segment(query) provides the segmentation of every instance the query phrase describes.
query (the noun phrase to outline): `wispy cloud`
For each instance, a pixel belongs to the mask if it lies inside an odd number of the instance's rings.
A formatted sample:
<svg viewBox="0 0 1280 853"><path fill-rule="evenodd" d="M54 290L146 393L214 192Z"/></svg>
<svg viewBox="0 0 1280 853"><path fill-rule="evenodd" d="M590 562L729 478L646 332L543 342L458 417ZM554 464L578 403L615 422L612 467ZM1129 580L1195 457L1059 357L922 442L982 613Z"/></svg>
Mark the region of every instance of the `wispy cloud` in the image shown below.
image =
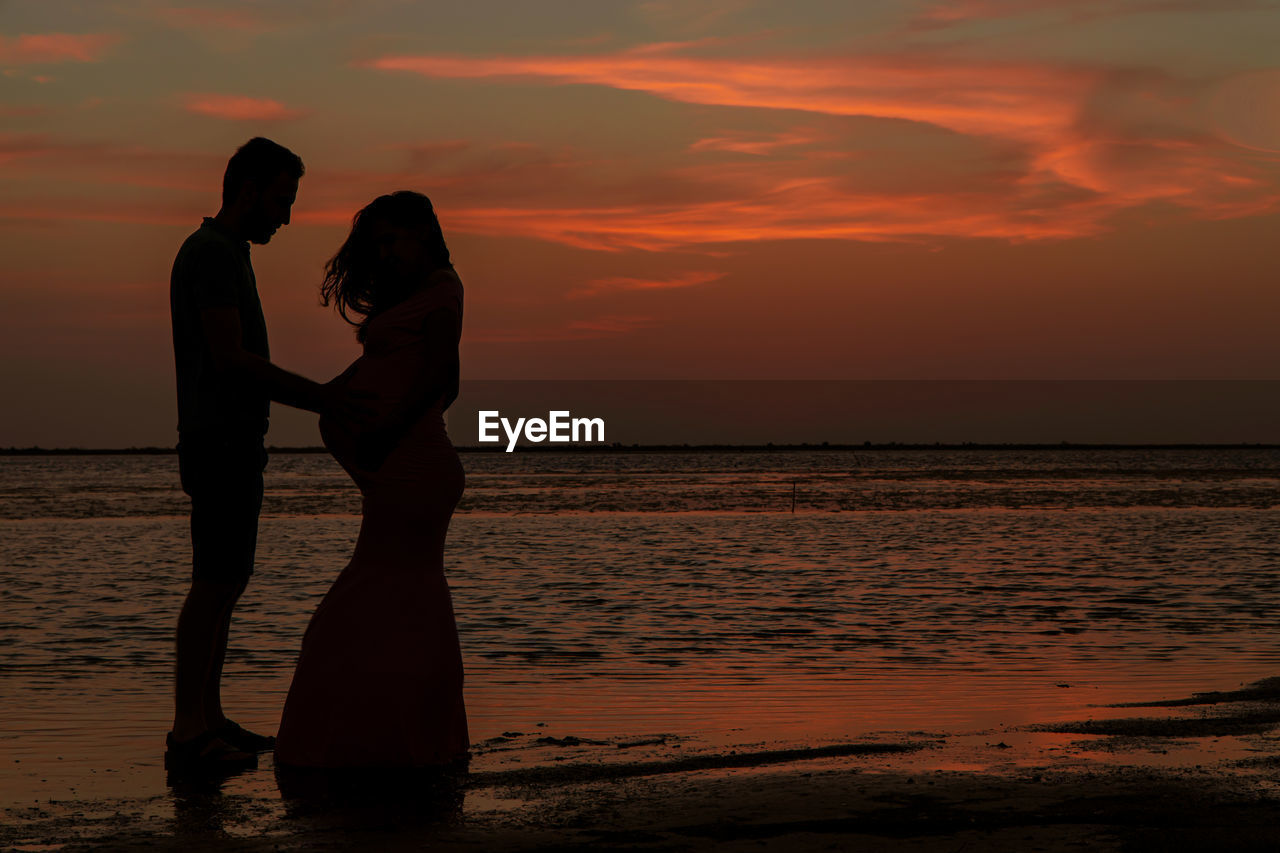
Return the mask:
<svg viewBox="0 0 1280 853"><path fill-rule="evenodd" d="M0 135L0 166L16 160L41 155L49 150L49 144L45 135L22 135L5 133Z"/></svg>
<svg viewBox="0 0 1280 853"><path fill-rule="evenodd" d="M1267 151L1242 148L1217 129L1202 104L1215 84L1180 79L1160 72L1098 67L1017 66L1026 72L1004 81L989 81L990 66L938 57L856 60L889 69L890 92L871 98L883 114L870 120L781 110L760 112L755 124L672 139L660 157L646 159L631 152L446 137L384 144L370 160L375 168L310 174L294 220L300 224L348 225L354 212L377 193L411 186L433 196L446 233L528 238L598 251L682 251L713 256L747 241L811 239L932 242L944 237L1018 241L1080 237L1105 232L1115 214L1155 202L1204 218L1246 216L1280 208L1280 163ZM20 161L24 173L32 162L59 181L73 175L87 184L128 179L193 190L211 183L214 165L174 162L171 168L148 168L123 150L70 151L50 139L0 134L0 163ZM268 121L303 114L273 100L227 95L189 95L187 109L225 119ZM668 44L651 52L658 64L679 58L692 87L709 94L724 77L723 60L676 57ZM947 101L988 104L993 118L963 122L968 132L921 119L925 108ZM699 285L702 280L675 277L600 279L573 295ZM774 91L775 77L767 61L734 60L731 78L746 87L746 67L757 67L755 91ZM1031 129L1010 113L1025 103L1040 105L1045 123ZM839 75L796 97L835 96L848 81ZM478 60L477 74L509 62L543 64L544 60ZM737 106L742 94L728 86L720 100ZM792 59L780 67L797 67L818 60ZM447 69L469 61L452 56Z"/></svg>
<svg viewBox="0 0 1280 853"><path fill-rule="evenodd" d="M273 99L234 95L212 94L189 94L184 97L184 107L189 112L224 119L238 121L281 121L297 119L307 115L306 111L287 107L280 102Z"/></svg>
<svg viewBox="0 0 1280 853"><path fill-rule="evenodd" d="M368 186L412 186L426 189L435 199L445 232L528 238L597 251L687 251L712 255L737 242L812 239L927 242L937 238L980 238L1019 241L1078 237L1102 233L1115 213L1153 200L1176 205L1203 217L1241 216L1280 205L1274 165L1261 153L1255 162L1237 157L1230 145L1198 139L1158 144L1121 135L1112 139L1082 139L1038 152L1024 152L969 174L930 173L913 160L873 157L836 160L826 151L819 156L715 163L647 172L639 182L608 175L609 163L594 171L590 165L566 163L549 180L544 168L487 173L462 159L435 162L440 172L317 176L308 189L309 202L294 219L301 223L342 225L367 198ZM598 281L583 290L660 287L660 278ZM669 286L692 286L698 280L672 277Z"/></svg>
<svg viewBox="0 0 1280 853"><path fill-rule="evenodd" d="M703 138L690 145L690 151L721 151L760 156L770 155L781 149L812 144L820 139L811 133L800 131L793 132L778 134L760 134L734 133L722 136Z"/></svg>
<svg viewBox="0 0 1280 853"><path fill-rule="evenodd" d="M818 185L794 187L764 203L752 201L694 203L669 210L637 208L528 209L524 208L462 208L448 213L452 228L469 233L525 236L592 250L640 249L658 251L751 241L803 239L849 239L869 241L915 240L927 236L982 237L1016 240L1077 236L1102 230L1086 204L1051 216L1029 212L1009 212L993 202L951 194L910 198L891 195L855 196Z"/></svg>
<svg viewBox="0 0 1280 853"><path fill-rule="evenodd" d="M646 291L680 289L708 283L723 278L724 273L707 271L691 271L671 277L661 278L614 277L595 279L587 283L585 287L570 292L569 297L585 297L607 292L626 291Z"/></svg>
<svg viewBox="0 0 1280 853"><path fill-rule="evenodd" d="M46 33L42 34L27 34L11 37L0 35L0 64L11 65L48 64L70 62L97 62L118 41L118 37L110 34L90 34Z"/></svg>
<svg viewBox="0 0 1280 853"><path fill-rule="evenodd" d="M440 78L543 79L553 83L584 83L645 92L671 100L698 104L803 111L842 116L870 116L924 122L955 131L1021 139L1042 139L1072 122L1075 106L1097 79L1097 73L1081 68L1063 68L1031 63L962 61L926 57L838 57L741 59L682 55L682 45L664 45L660 51L647 46L605 56L483 57L432 55L387 56L362 62L367 67Z"/></svg>
<svg viewBox="0 0 1280 853"><path fill-rule="evenodd" d="M537 57L398 56L370 60L367 66L440 77L598 84L690 103L813 113L901 120L935 135L909 165L897 151L866 152L882 171L843 172L859 155L857 133L831 139L802 125L777 133L730 132L697 139L688 146L692 155L749 154L762 164L740 169L714 161L691 170L671 170L649 176L648 185L691 188L668 199L618 196L615 202L546 186L535 204L470 203L453 212L454 227L485 233L514 233L595 249L642 248L656 250L749 240L810 238L888 240L967 236L1016 240L1072 237L1100 233L1115 212L1157 201L1180 206L1195 215L1212 218L1251 215L1280 206L1280 177L1275 163L1231 144L1209 126L1200 105L1206 85L1151 71L1074 64L983 62L913 52L899 56L730 58L683 55L689 47L664 43L608 55ZM935 180L949 144L936 128L986 148L995 167ZM574 165L557 163L559 185Z"/></svg>

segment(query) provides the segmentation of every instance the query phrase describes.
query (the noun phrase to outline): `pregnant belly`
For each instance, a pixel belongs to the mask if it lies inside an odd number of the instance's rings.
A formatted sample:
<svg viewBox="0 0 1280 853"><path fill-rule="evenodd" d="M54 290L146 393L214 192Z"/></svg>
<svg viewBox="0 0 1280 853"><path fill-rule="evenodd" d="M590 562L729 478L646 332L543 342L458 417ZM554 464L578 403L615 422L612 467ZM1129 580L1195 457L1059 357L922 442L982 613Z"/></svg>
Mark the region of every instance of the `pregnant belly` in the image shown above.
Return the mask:
<svg viewBox="0 0 1280 853"><path fill-rule="evenodd" d="M319 421L319 429L324 446L333 456L348 472L352 472L355 466L355 453L356 445L355 436L347 424L336 418L326 416L322 416Z"/></svg>
<svg viewBox="0 0 1280 853"><path fill-rule="evenodd" d="M417 379L422 363L421 355L406 349L384 357L376 358L364 355L351 365L344 374L347 378L347 387L353 391L367 393L374 398L366 403L377 414L385 414L391 411L399 404Z"/></svg>
<svg viewBox="0 0 1280 853"><path fill-rule="evenodd" d="M378 365L366 357L360 357L342 373L349 390L363 392L373 395L370 399L362 400L361 404L373 410L372 426L376 424L398 398L386 380L387 371L378 369ZM326 414L320 417L318 426L325 447L349 473L355 474L356 433L351 424L341 417Z"/></svg>
<svg viewBox="0 0 1280 853"><path fill-rule="evenodd" d="M345 373L349 389L374 394L373 399L361 402L374 411L368 429L376 429L403 402L406 391L416 379L413 364L421 360L398 358L372 358L364 356L351 365ZM378 473L383 474L400 467L410 471L416 469L421 457L436 457L442 450L449 454L455 453L445 431L441 412L433 407L407 430ZM351 424L340 418L322 415L318 424L325 446L340 464L360 482L368 472L361 471L355 460L358 434Z"/></svg>

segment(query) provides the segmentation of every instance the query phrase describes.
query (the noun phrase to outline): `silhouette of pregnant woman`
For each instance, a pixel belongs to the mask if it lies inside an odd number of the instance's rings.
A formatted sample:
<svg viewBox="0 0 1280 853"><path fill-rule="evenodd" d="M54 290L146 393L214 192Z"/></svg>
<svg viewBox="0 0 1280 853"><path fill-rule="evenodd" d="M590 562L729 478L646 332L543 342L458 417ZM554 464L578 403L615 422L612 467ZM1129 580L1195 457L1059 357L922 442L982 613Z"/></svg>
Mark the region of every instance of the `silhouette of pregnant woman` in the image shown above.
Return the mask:
<svg viewBox="0 0 1280 853"><path fill-rule="evenodd" d="M425 767L465 763L469 747L459 638L442 560L449 520L464 488L464 474L441 417L457 394L463 293L429 199L406 190L377 199L356 215L350 236L327 266L322 294L357 331L364 353L343 375L351 391L371 391L380 411L370 426L356 429L339 418L322 418L320 426L325 445L353 479L363 495L362 522L354 554L316 610L307 628L278 734L276 761L285 766L319 768Z"/></svg>

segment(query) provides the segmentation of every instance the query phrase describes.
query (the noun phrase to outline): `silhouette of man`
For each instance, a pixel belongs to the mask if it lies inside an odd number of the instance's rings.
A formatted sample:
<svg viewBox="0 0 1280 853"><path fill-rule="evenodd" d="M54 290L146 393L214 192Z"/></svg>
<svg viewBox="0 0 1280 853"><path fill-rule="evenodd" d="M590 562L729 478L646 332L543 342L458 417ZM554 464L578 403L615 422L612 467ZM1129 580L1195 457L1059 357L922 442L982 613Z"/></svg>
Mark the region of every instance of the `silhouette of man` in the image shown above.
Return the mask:
<svg viewBox="0 0 1280 853"><path fill-rule="evenodd" d="M305 166L296 153L260 136L248 141L231 157L224 174L221 209L183 242L172 269L170 297L178 396L179 466L182 487L191 498L192 583L179 616L176 635L175 712L164 761L168 769L227 769L256 765L256 753L273 748L275 738L250 732L225 717L221 704L220 685L233 607L245 589L253 568L267 454L264 447L270 400L315 412L359 412L359 404L345 392L339 380L322 385L274 366L269 359L267 331L250 259L249 243L266 244L280 227L287 224Z"/></svg>

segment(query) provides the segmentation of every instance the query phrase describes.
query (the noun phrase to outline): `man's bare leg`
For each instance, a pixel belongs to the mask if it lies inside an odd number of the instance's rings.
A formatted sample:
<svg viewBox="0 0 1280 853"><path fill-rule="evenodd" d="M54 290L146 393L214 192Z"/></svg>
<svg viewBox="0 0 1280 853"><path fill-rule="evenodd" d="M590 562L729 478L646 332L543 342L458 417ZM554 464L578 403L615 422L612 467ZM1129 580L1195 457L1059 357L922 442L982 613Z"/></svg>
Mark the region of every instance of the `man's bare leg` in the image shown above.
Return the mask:
<svg viewBox="0 0 1280 853"><path fill-rule="evenodd" d="M203 694L203 715L206 726L210 729L220 728L227 720L221 704L221 681L229 639L229 631L235 606L248 584L240 586L235 595L226 605L220 617L217 639L208 677L205 683Z"/></svg>
<svg viewBox="0 0 1280 853"><path fill-rule="evenodd" d="M194 580L179 616L176 640L174 739L181 742L200 736L221 722L220 683L222 664L224 659L231 611L244 588L244 584L222 584Z"/></svg>

